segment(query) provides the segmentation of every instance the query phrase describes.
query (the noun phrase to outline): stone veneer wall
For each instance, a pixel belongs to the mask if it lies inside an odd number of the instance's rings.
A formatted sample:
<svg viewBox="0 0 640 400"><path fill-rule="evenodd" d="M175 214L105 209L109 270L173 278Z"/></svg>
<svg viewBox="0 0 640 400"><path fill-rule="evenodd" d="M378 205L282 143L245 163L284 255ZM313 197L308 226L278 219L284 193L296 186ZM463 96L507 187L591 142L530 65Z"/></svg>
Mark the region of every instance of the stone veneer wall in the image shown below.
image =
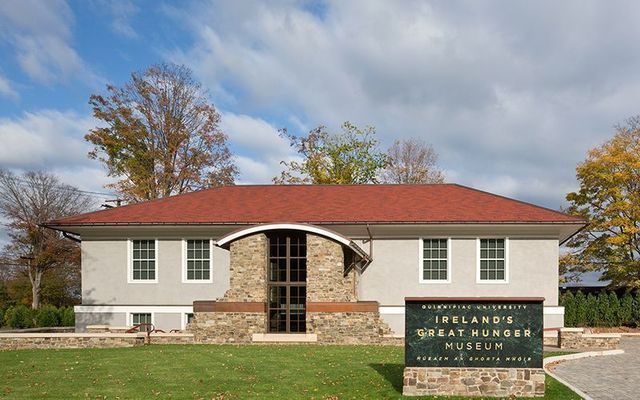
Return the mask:
<svg viewBox="0 0 640 400"><path fill-rule="evenodd" d="M391 331L384 321L381 320L378 312L308 312L306 316L307 333L317 334L318 338L318 342L330 344L391 344L391 341L387 341L384 335L390 335Z"/></svg>
<svg viewBox="0 0 640 400"><path fill-rule="evenodd" d="M588 348L601 349L616 349L618 346L621 338L621 334L610 334L606 333L600 334L585 334L583 328L561 328L559 334L559 347L562 349L584 349Z"/></svg>
<svg viewBox="0 0 640 400"><path fill-rule="evenodd" d="M63 349L86 348L116 348L141 346L148 342L151 344L194 344L194 336L190 334L176 333L152 333L149 337L144 333L132 333L128 334L107 332L101 333L41 333L37 334L25 333L12 333L0 334L0 350L37 349Z"/></svg>
<svg viewBox="0 0 640 400"><path fill-rule="evenodd" d="M357 302L356 287L356 272L352 269L346 277L344 274L344 251L342 245L333 241L317 235L307 234L307 303ZM377 311L369 312L307 312L306 317L307 333L317 334L319 343L344 344L378 344L384 342L383 335L390 335L391 331L386 323L382 321Z"/></svg>
<svg viewBox="0 0 640 400"><path fill-rule="evenodd" d="M408 367L404 369L403 384L403 395L416 396L471 396L504 397L514 396L523 397L539 397L544 396L545 388L545 374L543 369L537 369L515 368L511 369L499 368L445 368L423 367Z"/></svg>
<svg viewBox="0 0 640 400"><path fill-rule="evenodd" d="M307 302L352 302L357 301L355 286L355 271L351 270L345 278L344 273L344 254L342 245L331 240L312 234L307 234Z"/></svg>
<svg viewBox="0 0 640 400"><path fill-rule="evenodd" d="M0 334L0 350L35 349L58 349L81 348L113 348L141 346L145 344L145 339L144 335L132 334Z"/></svg>
<svg viewBox="0 0 640 400"><path fill-rule="evenodd" d="M187 328L187 330L193 333L197 342L204 343L251 343L253 333L266 333L266 313L240 312L202 312L200 313L195 313L195 318Z"/></svg>
<svg viewBox="0 0 640 400"><path fill-rule="evenodd" d="M256 234L236 240L230 244L230 288L218 302L267 302L267 275L268 253L268 240L266 234Z"/></svg>
<svg viewBox="0 0 640 400"><path fill-rule="evenodd" d="M307 234L307 303L357 303L356 288L356 273L352 270L345 278L344 273L344 251L342 245L331 240L314 234ZM255 234L232 242L230 246L230 288L217 303L266 303L267 297L268 237L263 234ZM381 319L378 312L306 312L307 333L317 334L319 343L385 343L384 335L388 335L392 332ZM251 343L253 333L267 333L267 312L243 312L232 310L210 312L196 312L194 320L186 329L194 334L197 342L212 343Z"/></svg>
<svg viewBox="0 0 640 400"><path fill-rule="evenodd" d="M268 252L268 240L266 234L256 234L236 240L230 244L230 287L223 296L216 302L235 302L266 303L267 299L267 274ZM194 320L187 327L187 331L192 332L197 342L206 343L250 343L253 333L265 333L267 327L266 312L194 312Z"/></svg>

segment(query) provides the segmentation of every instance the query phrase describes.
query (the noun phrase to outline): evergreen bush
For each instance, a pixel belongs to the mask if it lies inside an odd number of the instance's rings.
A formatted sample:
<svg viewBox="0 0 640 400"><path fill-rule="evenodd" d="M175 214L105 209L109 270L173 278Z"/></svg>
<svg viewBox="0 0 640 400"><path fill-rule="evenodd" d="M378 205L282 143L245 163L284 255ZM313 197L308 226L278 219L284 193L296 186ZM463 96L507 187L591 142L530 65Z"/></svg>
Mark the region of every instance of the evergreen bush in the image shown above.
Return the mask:
<svg viewBox="0 0 640 400"><path fill-rule="evenodd" d="M34 322L33 313L31 309L24 305L18 305L9 308L5 314L5 324L10 327L15 329L19 329L30 328L34 327Z"/></svg>
<svg viewBox="0 0 640 400"><path fill-rule="evenodd" d="M578 291L574 297L573 305L575 309L574 314L575 322L574 326L580 327L588 325L588 309L587 298L582 291Z"/></svg>
<svg viewBox="0 0 640 400"><path fill-rule="evenodd" d="M568 292L561 295L560 300L560 305L565 308L564 318L564 322L565 326L570 327L575 327L577 322L576 321L576 310L577 310L575 302L575 297L572 292Z"/></svg>
<svg viewBox="0 0 640 400"><path fill-rule="evenodd" d="M61 325L59 326L70 327L74 327L75 325L75 315L73 307L64 307L60 308L60 313Z"/></svg>
<svg viewBox="0 0 640 400"><path fill-rule="evenodd" d="M622 298L620 302L620 307L618 312L619 326L635 326L634 315L634 300L632 295L630 291L626 291Z"/></svg>
<svg viewBox="0 0 640 400"><path fill-rule="evenodd" d="M55 306L51 305L43 305L37 310L36 317L37 327L55 327L60 326L60 319L59 310Z"/></svg>

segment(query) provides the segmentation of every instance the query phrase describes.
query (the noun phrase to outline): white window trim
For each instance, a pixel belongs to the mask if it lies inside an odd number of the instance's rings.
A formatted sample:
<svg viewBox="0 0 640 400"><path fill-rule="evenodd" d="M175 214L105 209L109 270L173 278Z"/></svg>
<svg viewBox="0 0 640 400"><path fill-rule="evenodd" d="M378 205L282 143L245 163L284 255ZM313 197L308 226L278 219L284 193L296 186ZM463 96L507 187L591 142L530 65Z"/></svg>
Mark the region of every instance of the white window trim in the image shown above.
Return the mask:
<svg viewBox="0 0 640 400"><path fill-rule="evenodd" d="M419 263L418 269L419 277L419 283L424 284L451 284L451 265L452 261L451 252L451 244L452 240L451 237L434 236L432 237L419 237L419 253L418 257ZM424 245L424 239L447 239L447 280L431 279L423 279Z"/></svg>
<svg viewBox="0 0 640 400"><path fill-rule="evenodd" d="M181 325L181 329L183 332L186 328L188 321L188 314L193 314L193 312L189 312L191 313L182 313Z"/></svg>
<svg viewBox="0 0 640 400"><path fill-rule="evenodd" d="M509 237L477 237L476 240L476 284L509 284ZM480 268L481 262L480 255L481 239L503 239L505 244L504 249L505 255L504 259L505 265L505 280L480 280Z"/></svg>
<svg viewBox="0 0 640 400"><path fill-rule="evenodd" d="M210 237L209 239L203 238L183 238L182 241L182 283L213 283L213 241ZM187 240L209 240L209 279L187 279Z"/></svg>
<svg viewBox="0 0 640 400"><path fill-rule="evenodd" d="M132 318L133 318L133 314L151 314L151 325L152 323L155 327L155 312L149 312L145 311L143 312L137 311L133 311L135 312L128 311L126 314L126 322L127 326L132 327L134 326Z"/></svg>
<svg viewBox="0 0 640 400"><path fill-rule="evenodd" d="M140 238L132 239L130 237L127 241L127 282L130 284L157 284L159 275L159 254L158 249L159 247L157 238L151 239ZM155 256L155 279L151 280L143 280L139 279L135 280L133 278L133 248L132 244L133 240L154 240Z"/></svg>

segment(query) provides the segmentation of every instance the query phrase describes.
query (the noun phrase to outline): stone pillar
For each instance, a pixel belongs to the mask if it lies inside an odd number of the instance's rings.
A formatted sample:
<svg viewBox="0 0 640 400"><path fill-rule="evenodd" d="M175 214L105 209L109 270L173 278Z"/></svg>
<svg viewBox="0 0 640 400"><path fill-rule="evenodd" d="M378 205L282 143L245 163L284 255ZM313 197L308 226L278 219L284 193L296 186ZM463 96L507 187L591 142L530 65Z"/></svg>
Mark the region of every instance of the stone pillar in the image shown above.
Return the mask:
<svg viewBox="0 0 640 400"><path fill-rule="evenodd" d="M228 302L267 302L267 282L268 240L265 234L255 234L235 241L230 244L230 288L219 301Z"/></svg>
<svg viewBox="0 0 640 400"><path fill-rule="evenodd" d="M306 323L307 333L317 334L318 341L322 343L355 344L365 344L382 343L383 335L387 335L392 332L380 317L377 303L373 302L362 303L357 301L356 286L356 272L352 270L345 276L345 259L344 250L342 245L327 238L307 233L307 306Z"/></svg>
<svg viewBox="0 0 640 400"><path fill-rule="evenodd" d="M267 279L268 241L265 234L256 234L236 240L230 244L230 287L222 298L214 302L194 302L194 321L188 326L188 330L194 333L197 342L214 343L246 343L251 342L253 333L266 333L267 325L266 305L267 297ZM196 303L210 303L198 305L201 311L197 311Z"/></svg>
<svg viewBox="0 0 640 400"><path fill-rule="evenodd" d="M344 254L342 245L326 238L311 234L307 234L307 302L352 302L357 300L355 288L355 271L352 270L345 278L344 273Z"/></svg>

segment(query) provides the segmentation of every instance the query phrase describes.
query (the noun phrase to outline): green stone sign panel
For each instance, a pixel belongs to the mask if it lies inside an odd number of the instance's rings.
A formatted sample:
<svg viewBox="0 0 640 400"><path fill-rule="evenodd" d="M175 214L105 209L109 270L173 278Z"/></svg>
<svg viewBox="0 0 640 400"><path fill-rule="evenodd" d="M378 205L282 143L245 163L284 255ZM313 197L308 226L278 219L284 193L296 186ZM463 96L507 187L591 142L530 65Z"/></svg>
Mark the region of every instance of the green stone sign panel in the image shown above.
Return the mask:
<svg viewBox="0 0 640 400"><path fill-rule="evenodd" d="M407 298L405 316L405 367L486 367L509 368L542 368L543 334L543 299L533 298L499 299L467 299Z"/></svg>

